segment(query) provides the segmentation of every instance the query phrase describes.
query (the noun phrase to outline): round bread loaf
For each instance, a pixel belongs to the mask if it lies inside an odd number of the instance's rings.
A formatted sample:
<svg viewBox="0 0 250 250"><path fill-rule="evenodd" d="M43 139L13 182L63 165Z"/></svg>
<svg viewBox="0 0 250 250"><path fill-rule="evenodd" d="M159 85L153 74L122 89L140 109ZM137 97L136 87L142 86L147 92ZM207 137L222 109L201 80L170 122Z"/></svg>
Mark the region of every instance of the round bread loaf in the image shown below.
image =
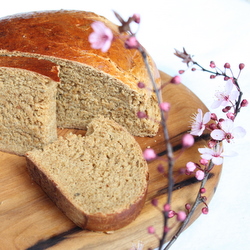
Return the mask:
<svg viewBox="0 0 250 250"><path fill-rule="evenodd" d="M57 139L56 104L56 99L57 85L59 81L58 70L58 66L50 61L24 57L10 57L2 56L0 59L0 150L10 153L21 155L34 148L41 148L45 145Z"/></svg>
<svg viewBox="0 0 250 250"><path fill-rule="evenodd" d="M144 82L149 88L151 83L144 65L140 52L134 49L129 50L124 47L124 41L119 38L117 26L100 16L93 13L80 11L53 11L35 12L11 16L0 19L0 55L34 57L50 60L60 66L60 76L61 82L58 86L57 95L57 123L59 127L85 129L87 125L92 119L100 114L104 116L112 119L126 127L132 135L143 136L152 136L156 134L159 126L160 114L155 94L145 89L141 89L137 87L138 82ZM89 35L93 32L91 25L94 21L101 21L111 28L115 38L108 52L104 53L99 50L92 49L88 40ZM149 56L149 63L157 83L160 84L160 77L153 61ZM148 118L139 119L137 116L138 111L145 112Z"/></svg>
<svg viewBox="0 0 250 250"><path fill-rule="evenodd" d="M41 150L34 150L27 153L27 164L28 170L32 177L63 212L77 225L82 228L97 231L109 231L118 229L125 226L134 220L140 212L144 204L146 196L148 179L148 166L142 155L141 149L139 145L126 129L112 120L100 117L92 120L88 127L86 136L72 134L68 134L65 138L59 137L57 141L46 146Z"/></svg>

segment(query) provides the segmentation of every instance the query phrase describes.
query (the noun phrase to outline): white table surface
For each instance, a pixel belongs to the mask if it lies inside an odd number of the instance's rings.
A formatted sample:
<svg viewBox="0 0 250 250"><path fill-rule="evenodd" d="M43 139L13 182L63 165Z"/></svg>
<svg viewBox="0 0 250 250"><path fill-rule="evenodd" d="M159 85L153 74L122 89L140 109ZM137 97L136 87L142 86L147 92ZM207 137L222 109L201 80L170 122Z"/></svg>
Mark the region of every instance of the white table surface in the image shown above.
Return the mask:
<svg viewBox="0 0 250 250"><path fill-rule="evenodd" d="M175 48L181 50L184 46L190 54L196 55L194 59L206 66L212 59L223 68L224 62L229 62L237 76L238 64L242 62L246 64L239 81L244 93L244 98L250 100L250 1L246 0L157 0L150 1L132 0L119 1L115 0L87 0L53 1L49 0L35 1L20 0L13 1L9 0L2 4L0 10L0 17L22 12L40 10L73 9L92 11L107 17L112 21L117 22L112 12L114 9L125 18L134 13L139 13L141 17L141 23L138 38L151 54L159 69L171 75L176 75L179 69L185 69L185 65L173 54ZM225 146L230 149L238 152L238 156L224 160L224 167L217 191L209 206L210 210L209 214L201 216L194 224L185 231L171 249L176 250L184 249L197 250L245 250L250 249L250 235L249 231L250 215L250 186L249 182L250 172L249 156L250 152L250 114L249 107L242 110L237 120L237 125L244 126L248 133L245 138ZM182 75L182 82L188 87L209 107L213 100L213 95L219 84L223 83L223 80L210 80L208 74L200 72L193 72L189 71Z"/></svg>

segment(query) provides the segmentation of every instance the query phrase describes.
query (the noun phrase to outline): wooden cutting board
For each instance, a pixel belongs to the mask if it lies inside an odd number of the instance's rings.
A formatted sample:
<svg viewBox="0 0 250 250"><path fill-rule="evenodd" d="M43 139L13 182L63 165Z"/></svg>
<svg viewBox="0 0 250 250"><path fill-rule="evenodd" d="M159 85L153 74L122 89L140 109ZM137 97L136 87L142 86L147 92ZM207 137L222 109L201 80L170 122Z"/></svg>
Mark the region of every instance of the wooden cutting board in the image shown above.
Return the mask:
<svg viewBox="0 0 250 250"><path fill-rule="evenodd" d="M26 170L26 158L0 152L0 250L8 250L23 249L36 250L47 249L60 250L71 250L82 249L90 250L94 249L111 250L129 250L132 246L140 241L144 244L144 249L157 247L158 243L156 237L147 233L147 226L155 226L157 234L161 235L162 229L162 215L159 210L152 206L150 202L152 198L158 198L160 208L166 201L166 195L168 184L166 177L157 171L157 161L153 161L149 165L150 178L149 183L149 188L146 203L141 213L134 222L127 226L110 234L82 230L74 225L50 200L44 193L38 185L31 180ZM190 128L190 122L192 114L197 112L197 108L201 108L204 112L208 110L201 101L187 88L183 84L175 85L168 84L163 91L163 99L171 103L171 109L168 121L169 132L175 155L178 156L174 168L174 175L175 183L172 204L172 209L176 211L183 210L186 203L190 203L194 200L199 189L199 182L191 175L180 174L180 169L184 167L188 161L199 161L200 157L197 149L206 145L206 136L197 139L195 145L180 155L181 143L181 138ZM154 149L159 154L164 155L164 140L161 128L154 138L142 138L136 137L143 150L149 146ZM216 189L218 183L221 170L221 166L216 166L210 175L210 178L206 186L207 191L208 203L210 201ZM64 129L64 130L58 129L58 135L64 135L70 131L76 133L84 134L84 131ZM177 230L179 226L175 219L171 219L172 227L169 237ZM201 213L201 206L193 216L192 222L194 222ZM170 78L167 74L161 73L162 81L167 82Z"/></svg>

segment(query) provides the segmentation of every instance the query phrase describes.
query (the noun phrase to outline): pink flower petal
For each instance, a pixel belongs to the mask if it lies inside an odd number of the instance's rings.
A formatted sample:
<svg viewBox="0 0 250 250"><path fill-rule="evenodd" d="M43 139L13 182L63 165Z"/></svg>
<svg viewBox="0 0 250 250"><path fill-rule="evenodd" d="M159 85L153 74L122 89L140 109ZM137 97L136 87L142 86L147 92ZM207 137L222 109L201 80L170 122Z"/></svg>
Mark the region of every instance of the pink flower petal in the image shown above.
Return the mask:
<svg viewBox="0 0 250 250"><path fill-rule="evenodd" d="M223 100L215 100L211 106L212 109L216 109L217 108L221 105L222 101Z"/></svg>
<svg viewBox="0 0 250 250"><path fill-rule="evenodd" d="M211 117L211 113L210 112L206 112L203 118L203 124L206 124L210 121Z"/></svg>
<svg viewBox="0 0 250 250"><path fill-rule="evenodd" d="M219 129L216 129L211 132L211 136L214 140L218 140L219 141L224 139L225 137L225 132Z"/></svg>
<svg viewBox="0 0 250 250"><path fill-rule="evenodd" d="M244 137L246 134L246 130L243 128L239 126L237 127L235 127L232 132L233 135L235 139L239 139Z"/></svg>
<svg viewBox="0 0 250 250"><path fill-rule="evenodd" d="M220 123L221 129L225 131L227 133L233 132L232 131L234 126L234 122L230 119L227 119L225 120Z"/></svg>
<svg viewBox="0 0 250 250"><path fill-rule="evenodd" d="M232 90L234 85L233 84L232 80L230 79L226 82L225 89L225 94L230 94L230 93Z"/></svg>
<svg viewBox="0 0 250 250"><path fill-rule="evenodd" d="M215 165L221 165L223 162L223 158L221 157L214 157L213 156L212 161Z"/></svg>

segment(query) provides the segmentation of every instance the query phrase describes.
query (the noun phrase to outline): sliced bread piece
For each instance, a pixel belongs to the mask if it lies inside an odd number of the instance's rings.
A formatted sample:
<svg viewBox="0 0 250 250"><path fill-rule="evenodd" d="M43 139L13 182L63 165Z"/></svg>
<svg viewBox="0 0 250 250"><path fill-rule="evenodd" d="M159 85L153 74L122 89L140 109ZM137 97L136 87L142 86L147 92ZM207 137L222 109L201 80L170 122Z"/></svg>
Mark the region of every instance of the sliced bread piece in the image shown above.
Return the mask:
<svg viewBox="0 0 250 250"><path fill-rule="evenodd" d="M58 66L50 61L44 60L40 60L36 58L14 57L0 57L0 150L3 151L20 155L24 155L24 153L35 148L41 148L45 145L57 139L56 114L56 98L57 84L59 83L58 70Z"/></svg>
<svg viewBox="0 0 250 250"><path fill-rule="evenodd" d="M72 134L68 134L65 138L59 137L59 139L50 145L45 146L43 150L34 150L26 154L28 171L32 177L63 212L77 225L82 228L97 231L109 231L118 229L125 226L134 220L140 212L144 204L146 196L148 177L148 169L147 164L142 155L141 149L139 145L126 129L122 127L115 122L106 118L99 117L94 119L89 125L86 136Z"/></svg>
<svg viewBox="0 0 250 250"><path fill-rule="evenodd" d="M57 118L58 126L62 128L71 128L86 129L87 124L95 117L101 114L106 117L114 120L129 130L133 135L142 136L153 136L157 133L159 126L160 114L156 98L154 93L147 90L138 88L138 82L144 82L146 86L152 89L150 78L149 78L140 53L134 49L130 50L125 48L123 40L119 38L118 28L105 18L90 12L78 11L69 11L62 10L58 11L47 11L26 13L15 15L0 19L0 55L35 57L50 60L59 65L61 82L58 87L57 98ZM88 40L89 35L93 32L91 25L95 21L103 21L107 27L111 28L115 38L108 52L104 53L99 50L92 49ZM152 59L149 56L148 60L156 81L160 84L160 75ZM145 118L141 119L136 116L138 111L145 112L149 118Z"/></svg>

